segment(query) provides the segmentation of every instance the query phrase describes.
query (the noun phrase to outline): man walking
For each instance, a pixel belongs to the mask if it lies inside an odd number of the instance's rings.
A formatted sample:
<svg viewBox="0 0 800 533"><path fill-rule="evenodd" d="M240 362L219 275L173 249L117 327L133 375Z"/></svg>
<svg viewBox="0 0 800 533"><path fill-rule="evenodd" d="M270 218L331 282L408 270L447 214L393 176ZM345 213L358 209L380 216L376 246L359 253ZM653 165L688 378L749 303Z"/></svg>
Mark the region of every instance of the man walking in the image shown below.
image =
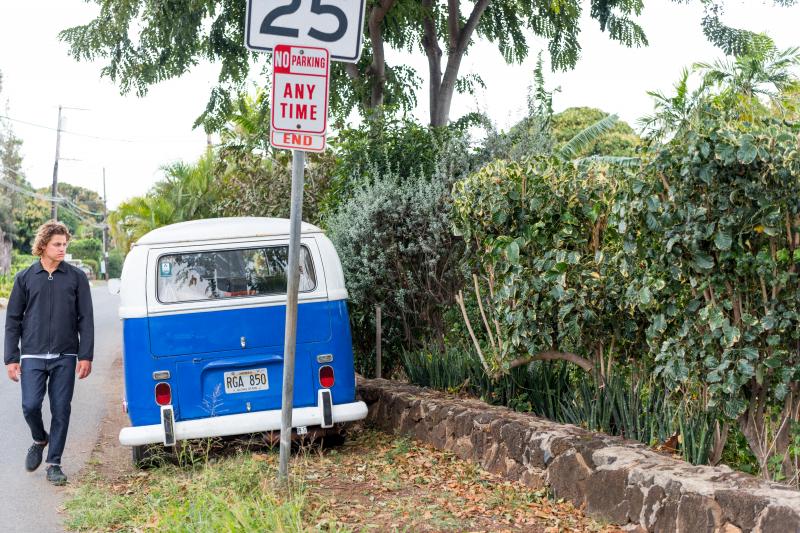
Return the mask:
<svg viewBox="0 0 800 533"><path fill-rule="evenodd" d="M64 485L67 479L60 466L67 435L76 372L81 380L90 374L93 356L94 332L92 303L90 289L86 275L79 269L64 261L67 246L71 236L66 226L61 222L49 221L38 228L32 252L41 259L17 274L7 306L4 360L9 378L16 382L21 380L23 414L30 428L34 443L27 452L25 466L28 471L35 471L41 463L44 448L48 446L47 463L47 480L56 485ZM45 431L41 410L46 390L49 397L51 416L50 434Z"/></svg>

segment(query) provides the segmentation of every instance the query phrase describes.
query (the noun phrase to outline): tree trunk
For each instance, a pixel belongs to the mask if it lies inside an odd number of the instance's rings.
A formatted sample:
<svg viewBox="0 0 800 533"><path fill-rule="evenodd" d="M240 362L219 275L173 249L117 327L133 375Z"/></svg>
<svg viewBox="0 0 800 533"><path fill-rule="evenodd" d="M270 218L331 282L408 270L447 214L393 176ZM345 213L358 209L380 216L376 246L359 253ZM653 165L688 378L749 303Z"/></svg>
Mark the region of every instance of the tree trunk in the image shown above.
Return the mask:
<svg viewBox="0 0 800 533"><path fill-rule="evenodd" d="M371 86L370 103L369 105L370 109L376 109L382 107L384 102L386 78L385 69L385 61L384 40L382 30L382 24L388 11L392 8L396 0L381 0L377 5L373 6L370 10L368 21L368 31L372 47L372 51L373 59L367 73Z"/></svg>
<svg viewBox="0 0 800 533"><path fill-rule="evenodd" d="M758 461L762 478L771 480L772 474L769 469L771 459L778 456L781 460L781 473L785 479L792 479L796 473L796 469L788 450L791 444L791 425L800 419L800 398L796 384L784 400L784 407L773 433L768 435L769 415L765 410L766 400L762 395L767 395L766 390L756 386L750 388L758 394L752 397L747 410L738 418L739 425L750 449Z"/></svg>
<svg viewBox="0 0 800 533"><path fill-rule="evenodd" d="M438 113L437 107L441 82L441 63L442 51L438 43L436 27L432 12L433 6L432 4L433 0L422 0L422 4L424 12L423 17L423 37L422 42L428 61L430 81L429 82L429 99L430 121L431 125L435 125L436 117Z"/></svg>
<svg viewBox="0 0 800 533"><path fill-rule="evenodd" d="M438 42L436 24L432 15L432 0L422 0L422 5L425 11L423 18L423 45L428 59L429 69L430 117L430 125L434 127L444 126L448 123L451 104L461 62L480 19L491 0L477 0L463 28L460 24L459 0L448 0L448 37L447 64L443 74L441 66L442 52Z"/></svg>

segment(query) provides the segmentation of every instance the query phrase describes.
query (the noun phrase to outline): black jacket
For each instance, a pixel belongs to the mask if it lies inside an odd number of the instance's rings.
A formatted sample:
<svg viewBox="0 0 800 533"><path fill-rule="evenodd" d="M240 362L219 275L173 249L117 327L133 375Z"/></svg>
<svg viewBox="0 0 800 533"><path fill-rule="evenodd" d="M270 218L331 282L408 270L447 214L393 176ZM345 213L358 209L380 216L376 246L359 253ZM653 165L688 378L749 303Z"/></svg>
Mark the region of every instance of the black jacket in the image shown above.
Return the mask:
<svg viewBox="0 0 800 533"><path fill-rule="evenodd" d="M49 279L48 273L37 259L33 265L17 274L7 307L5 329L5 364L18 363L21 355L76 354L79 360L93 360L94 336L93 311L90 288L86 275L80 269L62 261Z"/></svg>

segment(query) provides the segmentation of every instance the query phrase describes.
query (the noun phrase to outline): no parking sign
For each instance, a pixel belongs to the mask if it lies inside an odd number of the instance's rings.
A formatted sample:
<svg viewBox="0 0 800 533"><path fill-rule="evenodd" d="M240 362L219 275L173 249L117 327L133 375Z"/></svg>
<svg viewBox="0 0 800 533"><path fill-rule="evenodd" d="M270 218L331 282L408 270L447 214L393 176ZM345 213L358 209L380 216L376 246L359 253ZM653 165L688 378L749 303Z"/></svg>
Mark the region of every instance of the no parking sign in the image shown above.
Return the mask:
<svg viewBox="0 0 800 533"><path fill-rule="evenodd" d="M275 147L315 151L324 151L327 125L330 64L329 51L323 48L286 45L276 45L273 54L273 73L271 115L271 142Z"/></svg>

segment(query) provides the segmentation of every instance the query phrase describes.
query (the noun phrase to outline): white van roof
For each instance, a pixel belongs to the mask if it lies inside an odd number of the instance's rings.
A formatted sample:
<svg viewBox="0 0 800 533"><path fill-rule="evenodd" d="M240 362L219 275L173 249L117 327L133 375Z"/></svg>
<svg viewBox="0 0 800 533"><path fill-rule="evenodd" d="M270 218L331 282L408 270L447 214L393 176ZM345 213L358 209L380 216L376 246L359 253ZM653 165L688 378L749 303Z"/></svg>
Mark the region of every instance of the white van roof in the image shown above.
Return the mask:
<svg viewBox="0 0 800 533"><path fill-rule="evenodd" d="M178 223L156 229L148 233L139 239L134 246L141 245L168 244L187 242L198 242L216 240L268 237L288 235L290 228L289 219L257 217L232 217L228 218L217 218L196 220ZM301 225L301 234L322 233L321 229L304 221Z"/></svg>
<svg viewBox="0 0 800 533"><path fill-rule="evenodd" d="M121 277L119 314L121 318L136 318L148 316L147 299L147 273L148 253L151 248L168 250L174 247L180 249L188 245L217 246L224 243L249 241L261 238L288 237L291 222L287 219L252 217L233 217L190 221L162 227L150 232L138 240L126 256ZM301 228L302 235L316 242L322 263L318 271L318 276L324 276L328 301L346 300L347 296L342 265L332 242L317 226L303 222ZM247 299L224 301L225 307L248 306L251 301ZM214 306L201 306L197 304L173 305L178 312L183 307L199 306L211 311ZM301 294L300 303L314 296Z"/></svg>

